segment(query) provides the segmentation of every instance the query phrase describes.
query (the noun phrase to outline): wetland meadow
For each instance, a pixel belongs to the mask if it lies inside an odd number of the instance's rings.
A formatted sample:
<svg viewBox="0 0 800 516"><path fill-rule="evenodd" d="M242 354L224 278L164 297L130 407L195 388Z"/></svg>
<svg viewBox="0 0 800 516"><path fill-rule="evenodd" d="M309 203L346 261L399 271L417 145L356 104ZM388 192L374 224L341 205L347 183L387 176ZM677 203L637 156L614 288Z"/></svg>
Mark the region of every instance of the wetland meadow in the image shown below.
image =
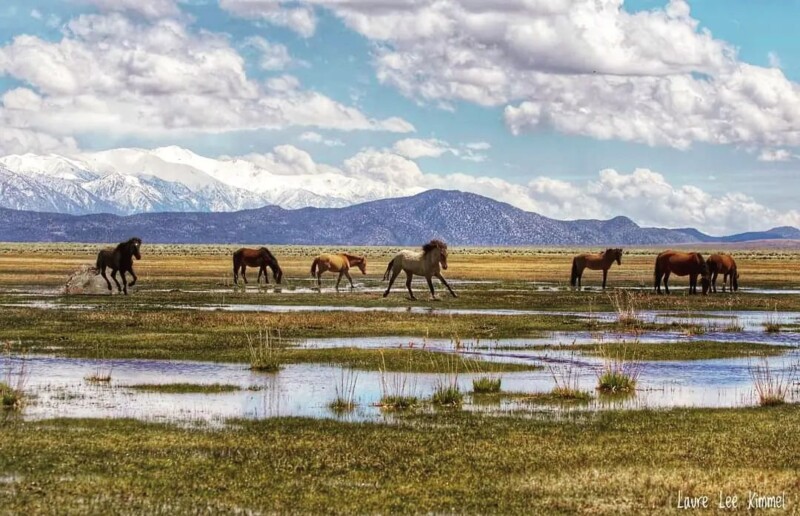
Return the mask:
<svg viewBox="0 0 800 516"><path fill-rule="evenodd" d="M739 292L689 296L686 278L672 278L670 296L653 294L653 260L661 249L626 249L621 266L613 265L605 292L600 272L586 271L581 292L569 287L571 256L586 250L554 248L451 248L445 276L459 297L454 299L434 280L439 299L430 300L424 280L412 284L419 300L410 300L400 281L385 299L383 273L397 248L347 248L368 258L367 275L353 274L355 289L334 290L335 275L324 276L321 291L309 273L312 257L335 249L307 246L269 246L283 270L282 284L256 285L257 270L249 269L247 288L233 284L231 254L239 245L144 245L135 267L139 280L127 296L107 294L103 280L89 274L80 290L67 285L70 276L92 264L100 244L0 244L0 513L190 513L351 512L590 513L674 513L701 497L710 497L709 511L746 511L751 497L792 513L798 511L800 448L795 442L800 424L800 252L790 249L721 249L736 257L741 277ZM736 508L718 506L735 495Z"/></svg>

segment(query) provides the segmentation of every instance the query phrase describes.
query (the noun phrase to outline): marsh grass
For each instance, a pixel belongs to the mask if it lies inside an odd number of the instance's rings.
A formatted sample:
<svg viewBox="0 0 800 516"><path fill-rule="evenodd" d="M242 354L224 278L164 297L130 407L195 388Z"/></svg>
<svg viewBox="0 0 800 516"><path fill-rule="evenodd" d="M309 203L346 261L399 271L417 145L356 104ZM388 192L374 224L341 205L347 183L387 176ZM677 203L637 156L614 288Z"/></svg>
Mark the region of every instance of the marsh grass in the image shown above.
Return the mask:
<svg viewBox="0 0 800 516"><path fill-rule="evenodd" d="M219 384L221 383L207 384L179 383L170 383L166 384L136 384L126 385L123 387L140 391L155 392L167 394L209 394L233 392L243 390L240 386L228 384Z"/></svg>
<svg viewBox="0 0 800 516"><path fill-rule="evenodd" d="M384 365L380 368L382 397L377 405L386 410L405 410L416 407L419 402L416 392L416 379L413 375L401 373L389 373L386 367L382 350L381 357Z"/></svg>
<svg viewBox="0 0 800 516"><path fill-rule="evenodd" d="M446 406L459 406L463 399L463 394L460 389L458 380L461 369L465 367L462 358L454 354L445 356L446 364L445 372L438 375L435 383L434 392L432 396L432 401L435 405Z"/></svg>
<svg viewBox="0 0 800 516"><path fill-rule="evenodd" d="M604 363L602 368L598 374L598 379L597 390L603 394L625 394L634 392L637 384L641 369L641 364L637 359L634 353L629 355L628 348L624 345L614 353L605 346L598 347L598 353L603 359Z"/></svg>
<svg viewBox="0 0 800 516"><path fill-rule="evenodd" d="M628 327L635 327L641 325L642 321L639 315L639 305L636 293L629 290L621 289L615 289L606 295L613 310L617 315L617 322Z"/></svg>
<svg viewBox="0 0 800 516"><path fill-rule="evenodd" d="M112 380L113 365L110 363L106 363L105 349L98 343L95 347L95 355L96 363L95 370L84 377L85 381L92 383L108 383Z"/></svg>
<svg viewBox="0 0 800 516"><path fill-rule="evenodd" d="M472 380L473 389L473 393L478 394L488 394L499 393L501 390L502 378L498 377L485 376L483 377L476 378Z"/></svg>
<svg viewBox="0 0 800 516"><path fill-rule="evenodd" d="M555 385L548 395L553 399L567 401L590 401L593 397L591 394L580 389L579 384L579 376L577 368L573 362L547 366Z"/></svg>
<svg viewBox="0 0 800 516"><path fill-rule="evenodd" d="M767 317L763 325L766 333L778 333L782 330L780 320L776 312Z"/></svg>
<svg viewBox="0 0 800 516"><path fill-rule="evenodd" d="M750 365L749 370L753 382L760 406L775 406L784 404L789 393L792 389L797 375L798 365L793 365L788 368L781 371L776 371L771 368L765 359L760 364Z"/></svg>
<svg viewBox="0 0 800 516"><path fill-rule="evenodd" d="M258 328L258 332L254 334L247 333L246 336L248 344L249 360L251 370L265 372L276 372L280 370L281 339L280 330L272 331L269 327Z"/></svg>
<svg viewBox="0 0 800 516"><path fill-rule="evenodd" d="M0 408L7 410L17 410L21 409L25 401L24 389L28 376L24 358L18 361L19 365L15 367L15 362L12 358L12 342L8 341L3 344L3 351L4 361L2 378L0 380Z"/></svg>
<svg viewBox="0 0 800 516"><path fill-rule="evenodd" d="M339 381L335 386L335 399L328 405L334 412L348 412L354 410L356 406L355 394L358 377L358 373L351 369L342 369L340 375Z"/></svg>

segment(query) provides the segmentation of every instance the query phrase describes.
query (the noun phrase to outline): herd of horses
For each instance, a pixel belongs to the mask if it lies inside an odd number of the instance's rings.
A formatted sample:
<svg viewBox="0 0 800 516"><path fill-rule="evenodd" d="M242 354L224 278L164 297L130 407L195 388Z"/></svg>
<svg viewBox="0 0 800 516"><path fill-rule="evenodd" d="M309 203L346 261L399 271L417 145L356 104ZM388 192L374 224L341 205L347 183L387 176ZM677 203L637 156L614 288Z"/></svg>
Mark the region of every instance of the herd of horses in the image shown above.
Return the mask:
<svg viewBox="0 0 800 516"><path fill-rule="evenodd" d="M723 274L722 292L729 285L731 291L737 291L739 275L735 261L729 254L712 254L707 260L698 252L682 252L669 250L661 253L656 257L654 275L656 292L662 294L661 284L668 295L670 275L689 276L690 294L696 294L699 277L703 294L717 291L716 286L718 275ZM382 296L388 296L395 281L401 272L406 273L406 287L412 300L416 298L411 288L413 276L418 275L425 278L432 297L436 297L432 279L437 278L447 289L453 297L458 297L440 272L448 268L448 245L440 240L435 239L423 245L420 250L404 250L397 253L388 264L382 280L390 282ZM111 276L120 292L126 294L129 286L135 285L137 277L133 270L133 261L141 259L140 249L142 242L140 238L132 238L111 249L104 249L98 253L95 271L104 278L110 292L112 287L105 270L111 269ZM257 267L259 271L257 282L261 283L262 278L269 284L268 267L272 272L275 283L282 283L283 272L276 258L265 246L257 249L241 248L233 253L233 276L235 285L239 285L239 274L247 285L246 267ZM347 278L351 289L355 287L349 271L354 266L366 275L367 257L345 253L337 254L321 254L314 259L311 266L311 276L316 278L317 286L321 289L321 277L326 272L338 273L336 284L337 292L343 276ZM573 258L570 282L572 287L581 288L581 279L585 270L603 270L602 289L606 288L608 272L614 262L621 266L623 250L619 248L612 248L597 254L581 254ZM130 273L134 281L128 284L126 274ZM122 286L116 278L117 271L121 274Z"/></svg>

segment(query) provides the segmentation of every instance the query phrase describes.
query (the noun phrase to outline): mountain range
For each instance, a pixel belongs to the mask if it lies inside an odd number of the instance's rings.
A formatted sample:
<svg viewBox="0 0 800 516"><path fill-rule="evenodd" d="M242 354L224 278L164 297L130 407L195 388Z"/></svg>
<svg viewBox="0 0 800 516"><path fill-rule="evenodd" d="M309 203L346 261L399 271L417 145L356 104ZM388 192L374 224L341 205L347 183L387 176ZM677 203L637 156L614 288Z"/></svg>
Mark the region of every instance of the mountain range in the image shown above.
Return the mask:
<svg viewBox="0 0 800 516"><path fill-rule="evenodd" d="M319 207L341 207L372 200L418 193L422 189L414 188L399 189L374 180L344 176L309 166L307 173L281 174L277 162L268 168L247 160L231 158L214 159L201 156L182 148L173 146L150 150L123 148L71 156L26 154L0 157L0 207L20 210L43 211L78 215L96 213L127 214L161 212L225 212L262 207L273 204L284 208ZM301 155L286 154L280 157L284 161L303 160Z"/></svg>
<svg viewBox="0 0 800 516"><path fill-rule="evenodd" d="M684 243L727 242L767 239L800 239L800 229L787 227L775 228L769 231L720 237L706 235L694 229L670 229L641 227L625 216L606 220L556 220L478 195L456 191L428 190L417 195L366 202L344 207L287 209L276 205L230 212L173 212L145 213L123 216L111 214L74 215L0 208L0 241L116 242L136 235L150 243L223 243L256 242L266 244L371 245L393 245L416 246L433 238L440 238L453 245L496 246L563 245L603 246L608 245L664 245Z"/></svg>

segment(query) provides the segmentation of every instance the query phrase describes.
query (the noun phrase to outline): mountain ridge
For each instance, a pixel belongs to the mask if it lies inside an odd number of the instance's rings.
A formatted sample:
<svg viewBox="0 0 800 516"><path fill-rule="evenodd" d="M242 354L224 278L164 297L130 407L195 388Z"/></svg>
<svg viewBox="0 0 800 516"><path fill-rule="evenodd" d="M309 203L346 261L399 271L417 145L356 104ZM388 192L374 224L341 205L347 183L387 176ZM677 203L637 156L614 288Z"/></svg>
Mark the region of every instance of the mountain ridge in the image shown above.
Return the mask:
<svg viewBox="0 0 800 516"><path fill-rule="evenodd" d="M629 218L621 216L606 220L556 220L475 194L451 190L429 190L412 196L372 201L339 208L314 208L286 209L275 205L229 212L163 212L128 215L104 214L71 215L0 208L0 241L111 242L124 240L135 234L150 243L219 243L260 242L272 244L364 245L418 245L433 238L441 238L453 245L494 246L567 245L599 246L604 245L659 245L742 241L748 234L713 237L691 228L677 229L641 227ZM758 236L768 234L782 238L800 233L799 229L783 227L751 234Z"/></svg>

